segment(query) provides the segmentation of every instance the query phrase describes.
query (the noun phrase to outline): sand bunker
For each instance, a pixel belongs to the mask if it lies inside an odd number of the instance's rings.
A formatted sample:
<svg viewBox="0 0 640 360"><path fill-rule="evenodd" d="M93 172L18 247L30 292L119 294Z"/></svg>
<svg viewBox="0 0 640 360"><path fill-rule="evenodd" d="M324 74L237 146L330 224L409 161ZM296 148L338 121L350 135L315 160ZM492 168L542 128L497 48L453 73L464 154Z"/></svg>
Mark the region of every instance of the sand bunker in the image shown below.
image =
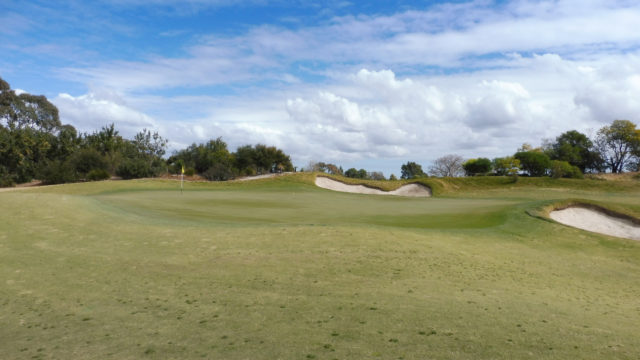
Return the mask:
<svg viewBox="0 0 640 360"><path fill-rule="evenodd" d="M550 213L550 217L554 220L560 223L585 230L613 236L636 240L640 240L640 225L634 223L630 220L612 216L600 211L583 207L571 207L561 210L555 210Z"/></svg>
<svg viewBox="0 0 640 360"><path fill-rule="evenodd" d="M403 186L398 189L391 191L384 191L362 185L353 185L347 184L325 177L316 177L315 184L320 187L331 190L343 192L363 194L388 195L415 197L431 197L431 190L426 186L419 184L408 184Z"/></svg>
<svg viewBox="0 0 640 360"><path fill-rule="evenodd" d="M247 181L263 179L267 178L271 178L284 175L290 174L293 172L284 172L282 173L271 173L262 175L250 176L243 177L235 179L235 180L240 181Z"/></svg>

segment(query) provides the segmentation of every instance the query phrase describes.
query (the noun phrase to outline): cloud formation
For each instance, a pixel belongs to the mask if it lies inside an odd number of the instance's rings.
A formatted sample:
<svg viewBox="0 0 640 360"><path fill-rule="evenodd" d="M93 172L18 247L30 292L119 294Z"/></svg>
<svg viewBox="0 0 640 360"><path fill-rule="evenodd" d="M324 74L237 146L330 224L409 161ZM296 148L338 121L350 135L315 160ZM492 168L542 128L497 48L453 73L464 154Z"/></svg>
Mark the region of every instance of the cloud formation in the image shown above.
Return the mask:
<svg viewBox="0 0 640 360"><path fill-rule="evenodd" d="M176 148L222 136L232 147L260 142L276 145L291 153L300 166L312 159L356 164L376 159L397 166L408 159L426 163L449 152L467 156L501 156L512 152L524 142L534 143L572 129L590 133L615 119L640 120L640 32L632 31L640 21L640 4L635 1L575 0L537 1L530 0L496 1L477 0L432 5L385 13L358 13L357 7L345 6L353 11L324 17L307 25L293 20L246 25L240 30L199 33L170 51L69 65L57 70L65 79L88 85L89 91L83 95L61 94L54 100L64 120L84 129L95 129L112 122L132 132L148 126L165 134ZM195 10L233 7L228 1L190 1ZM190 32L166 28L157 34L179 34L178 40ZM149 7L141 2L131 5L115 0L113 7ZM172 0L157 0L156 5L172 7L179 3ZM248 1L241 6L265 6L266 1Z"/></svg>
<svg viewBox="0 0 640 360"><path fill-rule="evenodd" d="M198 86L277 79L292 71L300 71L304 62L315 62L330 66L356 64L398 69L432 66L446 68L493 66L492 62L477 57L487 56L499 59L509 53L551 52L576 56L588 56L605 49L637 48L640 44L640 33L631 30L640 22L640 4L628 2L562 0L550 2L528 1L520 0L489 8L484 1L438 5L424 11L408 11L385 16L347 16L332 18L327 24L293 29L272 25L255 26L243 34L231 36L216 34L204 36L198 44L188 47L183 57L156 57L143 61L119 61L106 63L96 67L68 68L67 74L92 83L125 90L154 89L165 87Z"/></svg>

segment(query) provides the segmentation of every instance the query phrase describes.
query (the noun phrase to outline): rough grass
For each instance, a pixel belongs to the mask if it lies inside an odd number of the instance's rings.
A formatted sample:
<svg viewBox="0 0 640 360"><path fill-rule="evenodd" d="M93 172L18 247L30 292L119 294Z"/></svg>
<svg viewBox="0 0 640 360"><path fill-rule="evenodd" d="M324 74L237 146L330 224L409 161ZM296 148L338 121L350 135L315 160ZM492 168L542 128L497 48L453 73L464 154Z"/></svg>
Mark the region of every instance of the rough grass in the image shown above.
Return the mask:
<svg viewBox="0 0 640 360"><path fill-rule="evenodd" d="M2 358L127 359L201 358L222 359L521 359L627 359L640 357L637 327L640 322L640 243L582 231L530 216L527 212L576 198L634 214L639 212L640 188L593 180L596 184L527 179L512 186L495 179L428 179L442 190L439 197L418 199L337 193L313 187L313 173L247 182L211 183L187 183L182 195L177 182L150 180L86 183L0 193L0 346Z"/></svg>
<svg viewBox="0 0 640 360"><path fill-rule="evenodd" d="M357 179L335 175L319 174L309 174L299 175L307 179L314 175L328 177L348 184L363 185L386 191L391 191L410 183L419 183L431 188L434 196L454 196L461 195L466 196L475 191L523 189L527 188L540 189L565 189L574 191L625 192L637 192L639 183L629 174L611 174L585 179L555 179L548 177L519 177L514 181L513 177L501 176L485 176L450 178L438 178L432 177L407 180L381 181Z"/></svg>

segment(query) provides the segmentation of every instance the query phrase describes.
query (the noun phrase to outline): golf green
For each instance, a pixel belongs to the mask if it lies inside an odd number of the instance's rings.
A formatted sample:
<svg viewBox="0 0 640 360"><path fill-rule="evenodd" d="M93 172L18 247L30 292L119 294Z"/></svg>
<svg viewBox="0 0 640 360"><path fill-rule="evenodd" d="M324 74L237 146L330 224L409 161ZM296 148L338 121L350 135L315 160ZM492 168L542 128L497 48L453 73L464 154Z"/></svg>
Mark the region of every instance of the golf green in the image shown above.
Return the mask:
<svg viewBox="0 0 640 360"><path fill-rule="evenodd" d="M187 183L182 194L177 182L159 180L111 181L36 188L0 193L0 359L125 359L521 359L626 359L639 357L640 291L640 242L586 232L530 215L550 204L572 198L594 201L637 214L640 210L640 185L614 185L604 182L557 182L526 180L514 185L501 180L431 180L434 198L410 198L339 193L315 187L310 175L294 175L240 183Z"/></svg>

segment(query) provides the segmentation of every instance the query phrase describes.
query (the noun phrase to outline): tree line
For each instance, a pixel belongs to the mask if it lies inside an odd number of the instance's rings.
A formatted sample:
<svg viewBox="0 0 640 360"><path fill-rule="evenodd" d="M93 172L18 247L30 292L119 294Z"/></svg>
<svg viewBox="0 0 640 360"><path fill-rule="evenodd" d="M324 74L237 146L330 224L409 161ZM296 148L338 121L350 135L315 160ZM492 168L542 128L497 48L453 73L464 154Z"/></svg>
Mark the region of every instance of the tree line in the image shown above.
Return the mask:
<svg viewBox="0 0 640 360"><path fill-rule="evenodd" d="M237 177L295 170L288 155L278 148L261 144L240 146L232 153L221 137L199 144L194 143L164 159L168 141L157 133L144 129L131 139L123 138L113 124L102 127L99 131L79 134L73 126L61 123L57 108L44 97L24 93L18 94L0 77L0 186L9 186L37 179L49 184L106 179L115 176L127 179L158 176L167 173L178 174L184 169L187 175L199 174L209 180L228 180ZM435 160L426 173L417 162L407 162L401 166L401 179L411 179L429 176L446 177L488 175L519 175L582 178L584 173L636 171L640 170L640 130L630 120L617 120L601 128L593 139L575 130L568 131L536 148L526 143L512 155L493 159L483 158L466 159L454 154L444 156ZM361 179L386 180L383 172L352 168L345 170L333 163L311 162L305 169ZM389 180L397 179L392 173Z"/></svg>
<svg viewBox="0 0 640 360"><path fill-rule="evenodd" d="M565 132L552 140L545 140L539 148L526 143L512 155L491 159L482 157L465 160L462 156L451 154L437 158L425 173L420 164L410 161L401 166L401 179L412 179L431 176L439 177L482 176L549 176L555 178L583 178L585 173L640 171L640 132L635 123L628 120L615 120L609 125L602 127L593 139L575 130ZM354 178L380 180L386 179L381 172L369 172L364 169L353 168L343 171L342 167L329 163L313 162L306 168L311 171L319 171ZM393 173L388 179L395 180Z"/></svg>
<svg viewBox="0 0 640 360"><path fill-rule="evenodd" d="M183 169L190 175L197 173L210 180L227 180L239 176L294 170L289 156L276 147L259 144L239 147L236 152L230 152L221 137L202 144L193 144L164 160L168 141L155 132L145 129L138 133L131 139L123 138L113 124L102 127L99 131L79 134L73 126L61 123L57 108L43 96L37 96L26 93L18 94L0 77L0 188L37 179L49 184L106 179L115 176L127 179L159 176L168 173L179 174Z"/></svg>
<svg viewBox="0 0 640 360"><path fill-rule="evenodd" d="M593 139L575 130L565 132L551 140L545 140L539 148L526 143L512 155L491 159L481 157L466 160L458 155L446 155L435 160L429 171L429 175L441 177L474 176L482 175L515 176L520 175L540 177L545 176L556 178L583 178L585 173L598 173L605 172L620 173L624 171L640 171L640 132L635 123L628 120L614 120L611 124L601 128ZM409 162L402 166L402 178L413 178L427 176L418 164Z"/></svg>

